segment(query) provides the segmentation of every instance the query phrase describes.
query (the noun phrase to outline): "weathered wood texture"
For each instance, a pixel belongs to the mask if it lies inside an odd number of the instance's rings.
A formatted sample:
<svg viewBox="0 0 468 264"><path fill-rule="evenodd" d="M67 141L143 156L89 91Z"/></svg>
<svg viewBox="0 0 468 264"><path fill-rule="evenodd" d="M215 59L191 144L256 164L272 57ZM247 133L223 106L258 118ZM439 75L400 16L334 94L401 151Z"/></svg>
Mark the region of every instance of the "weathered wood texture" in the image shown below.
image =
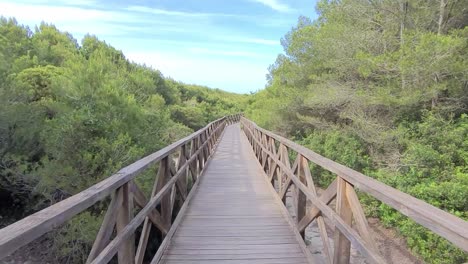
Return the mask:
<svg viewBox="0 0 468 264"><path fill-rule="evenodd" d="M302 239L305 230L313 221L317 221L327 263L349 263L350 248L354 247L372 263L384 263L372 236L356 190L366 193L385 203L446 239L463 250L468 251L468 223L461 219L355 171L323 157L310 150L260 127L238 114L221 118L211 123L204 128L122 169L112 176L80 193L0 230L0 259L47 232L63 224L69 219L99 201L111 195L101 226L86 263L108 263L115 255L120 263L142 263L150 236L151 228L156 228L166 237L150 263L310 263L312 258ZM335 181L319 196L315 188L314 179L309 167L312 162L337 175ZM148 168L152 168L155 176L152 192L146 195L136 183L135 177ZM293 209L297 220L292 220L283 204L289 191L292 195ZM334 249L327 233L326 224L334 228ZM178 201L182 206L174 221L174 207ZM137 244L135 231L141 225L143 230ZM329 206L334 199L334 206Z"/></svg>
<svg viewBox="0 0 468 264"><path fill-rule="evenodd" d="M0 230L0 259L4 257L49 231L61 225L71 218L112 194L112 198L91 251L87 260L88 263L106 263L118 252L119 263L141 263L145 252L151 225L160 230L162 234L167 234L172 222L174 203L178 195L182 201L186 198L189 191L187 183L189 178L194 182L212 153L216 144L226 125L239 121L240 114L221 118L209 124L204 128L122 169L115 174L93 186L65 200L36 213ZM152 194L148 199L133 180L140 172L155 165L159 170L155 175L155 183ZM134 232L143 222L143 232L136 250ZM134 206L138 206L142 209L134 216ZM115 228L116 236L111 242L110 238ZM161 210L155 209L160 204Z"/></svg>
<svg viewBox="0 0 468 264"><path fill-rule="evenodd" d="M294 234L294 227L289 222L283 206L268 182L264 173L256 160L248 142L237 124L227 127L217 149L210 163L200 181L194 196L188 205L187 209L168 246L162 255L159 263L310 263L306 257L306 249L301 237Z"/></svg>
<svg viewBox="0 0 468 264"><path fill-rule="evenodd" d="M321 156L310 150L291 141L259 127L248 119L241 117L242 127L260 164L269 176L269 180L272 184L277 186L279 198L284 199L287 189L294 187L295 208L298 221L298 229L301 234L312 221L317 220L326 257L328 263L349 263L350 247L351 245L361 252L371 263L385 263L376 246L357 195L355 189L364 192L389 205L435 233L445 238L463 250L468 251L468 222L362 174ZM337 175L337 178L319 198L314 185L313 176L310 172L309 163L314 163ZM335 227L334 249L332 254L323 216L329 224ZM336 197L336 204L334 209L327 205ZM310 201L313 206L306 210L306 200ZM291 157L295 157L295 161L291 167Z"/></svg>

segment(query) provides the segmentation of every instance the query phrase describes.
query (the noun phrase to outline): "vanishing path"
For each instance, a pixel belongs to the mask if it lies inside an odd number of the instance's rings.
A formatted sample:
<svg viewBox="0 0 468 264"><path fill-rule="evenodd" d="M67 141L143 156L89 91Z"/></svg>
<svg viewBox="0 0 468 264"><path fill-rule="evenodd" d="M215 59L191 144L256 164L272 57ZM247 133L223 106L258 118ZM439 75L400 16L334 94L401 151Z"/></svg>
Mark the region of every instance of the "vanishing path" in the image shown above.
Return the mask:
<svg viewBox="0 0 468 264"><path fill-rule="evenodd" d="M240 130L239 125L235 124L227 127L215 153L205 172L181 222L161 260L161 263L257 263L308 263L304 249L304 242L293 228L290 223L284 207L268 182L245 136Z"/></svg>

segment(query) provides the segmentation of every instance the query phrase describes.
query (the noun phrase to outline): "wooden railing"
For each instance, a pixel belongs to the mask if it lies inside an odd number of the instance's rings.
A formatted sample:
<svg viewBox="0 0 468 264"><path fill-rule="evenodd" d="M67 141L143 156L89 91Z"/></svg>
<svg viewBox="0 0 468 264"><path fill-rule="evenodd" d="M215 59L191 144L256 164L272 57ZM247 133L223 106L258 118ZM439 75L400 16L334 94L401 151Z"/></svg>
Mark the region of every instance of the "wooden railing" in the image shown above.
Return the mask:
<svg viewBox="0 0 468 264"><path fill-rule="evenodd" d="M97 236L87 259L87 263L108 263L117 253L119 263L142 263L152 226L157 227L164 235L173 232L171 226L173 217L176 198L185 201L187 197L196 187L198 183L197 179L202 173L226 125L239 121L240 114L221 118L209 124L202 129L122 169L115 174L85 190L71 197L23 219L0 230L0 259L64 223L69 219L109 196L112 197ZM158 168L151 195L148 199L133 179L149 167ZM135 250L135 231L143 223L143 227L138 245ZM167 242L165 239L153 259L157 259ZM134 216L134 206L141 207L140 211ZM111 240L115 228L115 237Z"/></svg>
<svg viewBox="0 0 468 264"><path fill-rule="evenodd" d="M276 187L279 197L285 202L287 192L290 187L295 186L294 196L295 210L298 231L303 235L307 226L316 219L324 249L324 253L328 263L349 263L351 243L363 255L373 263L386 263L380 254L369 228L367 220L355 189L368 194L388 205L439 235L445 238L461 249L468 251L468 222L360 173L321 156L314 152L287 139L259 127L248 119L241 117L242 128L252 146L253 150L270 181ZM336 178L320 196L317 193L309 166L310 161L335 174ZM335 227L334 238L334 250L331 246L325 225L325 216L327 223ZM291 165L290 156L295 156L295 162ZM307 201L311 202L313 206L307 209ZM329 204L335 199L335 209Z"/></svg>

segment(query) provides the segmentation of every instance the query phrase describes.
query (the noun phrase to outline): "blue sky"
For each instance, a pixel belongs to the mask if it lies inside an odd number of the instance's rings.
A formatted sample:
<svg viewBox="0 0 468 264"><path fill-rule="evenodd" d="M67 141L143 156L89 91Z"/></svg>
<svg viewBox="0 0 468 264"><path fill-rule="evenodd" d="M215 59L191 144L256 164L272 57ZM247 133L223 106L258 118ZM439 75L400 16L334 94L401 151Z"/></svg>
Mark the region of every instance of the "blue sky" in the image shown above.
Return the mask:
<svg viewBox="0 0 468 264"><path fill-rule="evenodd" d="M0 5L0 15L14 17L22 24L28 25L32 28L43 21L55 24L60 30L67 31L80 41L85 34L91 34L119 49L131 60L159 69L164 75L186 83L192 83L240 93L246 93L264 88L268 66L274 62L278 54L283 51L279 39L296 24L299 14L314 18L316 0L163 0L151 1L127 1L61 0L57 1L37 0L1 0Z"/></svg>

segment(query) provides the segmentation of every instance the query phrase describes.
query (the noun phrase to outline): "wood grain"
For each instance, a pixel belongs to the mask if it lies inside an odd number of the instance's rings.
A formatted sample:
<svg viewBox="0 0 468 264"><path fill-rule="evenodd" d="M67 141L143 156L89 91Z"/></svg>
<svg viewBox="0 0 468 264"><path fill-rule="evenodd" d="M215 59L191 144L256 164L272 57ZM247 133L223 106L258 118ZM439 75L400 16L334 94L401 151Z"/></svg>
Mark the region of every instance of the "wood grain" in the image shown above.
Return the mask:
<svg viewBox="0 0 468 264"><path fill-rule="evenodd" d="M259 127L251 121L245 118L241 117L241 121L244 132L252 134L257 133L261 133L265 134L298 153L302 155L310 161L333 173L338 175L351 184L360 191L367 193L397 210L408 217L437 234L445 238L461 249L468 252L468 222L418 199L384 184L363 174L324 157L292 141ZM256 139L249 134L250 141Z"/></svg>
<svg viewBox="0 0 468 264"><path fill-rule="evenodd" d="M191 198L186 211L166 250L161 257L161 264L170 261L188 261L201 263L205 261L238 261L233 263L257 263L256 261L267 259L284 259L287 264L289 258L300 258L300 263L309 263L301 248L302 239L295 236L294 230L288 222L280 208L276 195L272 190L260 164L254 159L250 158L252 154L246 138L241 137L238 124L227 127L214 155L199 182L196 194Z"/></svg>

